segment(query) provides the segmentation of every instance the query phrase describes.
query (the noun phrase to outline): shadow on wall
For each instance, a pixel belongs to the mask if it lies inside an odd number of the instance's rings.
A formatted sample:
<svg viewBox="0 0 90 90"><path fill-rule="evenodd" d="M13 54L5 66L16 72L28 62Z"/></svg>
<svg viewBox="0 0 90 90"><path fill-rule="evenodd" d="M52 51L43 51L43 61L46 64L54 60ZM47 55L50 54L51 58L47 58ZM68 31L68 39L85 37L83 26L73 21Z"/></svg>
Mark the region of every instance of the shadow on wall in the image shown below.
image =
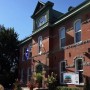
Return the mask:
<svg viewBox="0 0 90 90"><path fill-rule="evenodd" d="M90 90L90 77L84 75L85 80L84 89L85 90Z"/></svg>
<svg viewBox="0 0 90 90"><path fill-rule="evenodd" d="M66 46L70 45L74 43L74 36L69 35L71 34L66 33Z"/></svg>
<svg viewBox="0 0 90 90"><path fill-rule="evenodd" d="M90 59L90 53L86 52L83 54Z"/></svg>

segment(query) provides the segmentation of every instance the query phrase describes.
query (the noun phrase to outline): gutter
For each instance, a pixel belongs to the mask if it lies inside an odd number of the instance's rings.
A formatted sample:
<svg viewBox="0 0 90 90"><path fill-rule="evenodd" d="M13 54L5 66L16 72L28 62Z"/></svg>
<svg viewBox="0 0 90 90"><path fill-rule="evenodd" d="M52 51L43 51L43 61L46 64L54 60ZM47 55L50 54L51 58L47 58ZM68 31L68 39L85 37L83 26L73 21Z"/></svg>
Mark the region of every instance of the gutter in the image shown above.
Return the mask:
<svg viewBox="0 0 90 90"><path fill-rule="evenodd" d="M21 43L17 45L19 46L25 43L26 42L27 42L32 39L31 35L28 39L21 41Z"/></svg>
<svg viewBox="0 0 90 90"><path fill-rule="evenodd" d="M63 16L63 18L60 18L61 19L56 22L52 26L54 26L60 23L71 16L73 15L84 8L90 5L90 1L87 4L84 5L82 7L69 14L68 15L66 13L65 16ZM67 15L67 16L66 15Z"/></svg>

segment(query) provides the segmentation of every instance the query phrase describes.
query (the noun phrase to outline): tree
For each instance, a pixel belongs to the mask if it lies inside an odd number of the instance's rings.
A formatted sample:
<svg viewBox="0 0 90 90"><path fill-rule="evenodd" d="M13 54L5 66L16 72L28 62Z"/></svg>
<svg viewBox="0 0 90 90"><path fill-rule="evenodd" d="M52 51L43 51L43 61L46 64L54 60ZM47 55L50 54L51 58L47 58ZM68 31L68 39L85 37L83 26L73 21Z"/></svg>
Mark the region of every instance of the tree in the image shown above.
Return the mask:
<svg viewBox="0 0 90 90"><path fill-rule="evenodd" d="M18 35L14 30L14 28L7 28L7 30L4 26L0 26L0 83L5 84L3 85L7 85L13 83L13 82L16 77L15 74L16 76L15 72L16 74L18 63L18 43L19 43L18 39Z"/></svg>

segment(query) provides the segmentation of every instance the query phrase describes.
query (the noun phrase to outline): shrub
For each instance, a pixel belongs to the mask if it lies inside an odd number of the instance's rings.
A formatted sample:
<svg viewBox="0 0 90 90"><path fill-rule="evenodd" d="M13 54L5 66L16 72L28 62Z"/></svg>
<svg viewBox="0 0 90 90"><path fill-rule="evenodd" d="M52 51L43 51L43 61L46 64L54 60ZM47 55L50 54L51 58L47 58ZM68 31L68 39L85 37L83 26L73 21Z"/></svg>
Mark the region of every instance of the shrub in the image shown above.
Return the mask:
<svg viewBox="0 0 90 90"><path fill-rule="evenodd" d="M51 75L48 75L47 82L49 90L54 90L56 87L56 82L57 82L56 78L57 74L54 74L52 71Z"/></svg>
<svg viewBox="0 0 90 90"><path fill-rule="evenodd" d="M36 75L36 79L38 83L42 83L42 74L41 73L37 73Z"/></svg>
<svg viewBox="0 0 90 90"><path fill-rule="evenodd" d="M16 78L14 85L14 90L22 90L20 84L19 80L17 79Z"/></svg>
<svg viewBox="0 0 90 90"><path fill-rule="evenodd" d="M32 89L35 88L36 84L35 82L29 81L28 81L26 85L27 85L28 88L30 88L30 90L34 90Z"/></svg>
<svg viewBox="0 0 90 90"><path fill-rule="evenodd" d="M67 87L63 87L59 86L55 89L58 90L81 90L79 88Z"/></svg>

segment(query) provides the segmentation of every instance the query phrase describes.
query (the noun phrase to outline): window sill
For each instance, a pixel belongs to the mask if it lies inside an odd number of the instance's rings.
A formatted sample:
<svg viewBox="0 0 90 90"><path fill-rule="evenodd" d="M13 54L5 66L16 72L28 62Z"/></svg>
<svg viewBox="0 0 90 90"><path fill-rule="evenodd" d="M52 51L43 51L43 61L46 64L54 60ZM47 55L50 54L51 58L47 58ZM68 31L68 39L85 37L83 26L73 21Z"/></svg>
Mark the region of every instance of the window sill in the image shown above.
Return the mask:
<svg viewBox="0 0 90 90"><path fill-rule="evenodd" d="M75 86L83 86L84 84L85 83L81 83L77 85Z"/></svg>
<svg viewBox="0 0 90 90"><path fill-rule="evenodd" d="M65 45L64 47L60 47L60 50L64 50L65 49Z"/></svg>
<svg viewBox="0 0 90 90"><path fill-rule="evenodd" d="M82 44L82 41L78 41L80 42L75 42L75 45L79 45Z"/></svg>
<svg viewBox="0 0 90 90"><path fill-rule="evenodd" d="M41 52L37 53L40 55L43 53Z"/></svg>

